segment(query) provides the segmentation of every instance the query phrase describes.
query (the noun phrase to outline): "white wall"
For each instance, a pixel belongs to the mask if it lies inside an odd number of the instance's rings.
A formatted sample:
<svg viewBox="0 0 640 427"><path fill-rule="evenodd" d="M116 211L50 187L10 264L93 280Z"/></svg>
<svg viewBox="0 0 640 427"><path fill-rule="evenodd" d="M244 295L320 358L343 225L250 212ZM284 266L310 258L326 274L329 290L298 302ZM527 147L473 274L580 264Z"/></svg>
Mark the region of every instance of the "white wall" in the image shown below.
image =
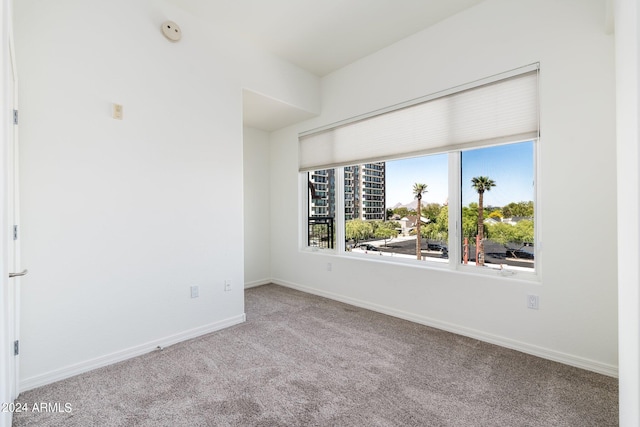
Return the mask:
<svg viewBox="0 0 640 427"><path fill-rule="evenodd" d="M23 390L241 321L244 317L243 190L242 88L249 88L306 109L317 108L318 79L282 61L216 33L206 23L160 0L61 1L25 0L16 3L15 26L21 97L23 263L31 272L23 281L22 308L21 374ZM179 23L184 37L179 43L169 43L160 32L160 23L169 18ZM124 121L111 119L111 102L124 105ZM200 298L190 299L190 284L200 286ZM223 282L231 279L234 289L224 293Z"/></svg>
<svg viewBox="0 0 640 427"><path fill-rule="evenodd" d="M276 282L390 313L611 375L617 373L617 308L615 107L613 37L604 33L604 4L599 0L490 0L325 77L322 82L322 116L271 134L272 206L279 206L277 215L272 215L272 252L272 274ZM534 283L430 269L399 266L298 251L298 230L290 225L298 223L297 133L538 61L541 65L541 127L538 217L541 232L540 283ZM526 296L529 292L540 295L540 311L526 309ZM326 269L326 262L332 262L332 272Z"/></svg>
<svg viewBox="0 0 640 427"><path fill-rule="evenodd" d="M270 183L269 134L265 131L245 126L243 130L244 142L244 250L245 276L245 287L252 287L270 282L271 273L270 268L271 259L270 252Z"/></svg>
<svg viewBox="0 0 640 427"><path fill-rule="evenodd" d="M640 8L635 0L618 0L616 4L615 18L617 103L618 177L618 223L619 309L620 423L623 427L640 426L640 263L640 231L639 227L640 207L640 153L639 149L640 141Z"/></svg>

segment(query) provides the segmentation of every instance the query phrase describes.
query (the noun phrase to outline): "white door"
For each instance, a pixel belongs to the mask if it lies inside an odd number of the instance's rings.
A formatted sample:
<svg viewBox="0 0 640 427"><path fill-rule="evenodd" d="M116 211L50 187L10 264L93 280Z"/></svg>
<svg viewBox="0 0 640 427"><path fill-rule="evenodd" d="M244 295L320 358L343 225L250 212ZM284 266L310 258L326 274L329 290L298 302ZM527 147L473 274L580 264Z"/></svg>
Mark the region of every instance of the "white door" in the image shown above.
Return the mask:
<svg viewBox="0 0 640 427"><path fill-rule="evenodd" d="M4 42L0 46L0 85L3 89L0 101L0 171L0 271L2 275L0 279L0 377L0 402L11 403L19 394L18 377L18 359L14 354L14 342L19 339L19 296L20 276L16 268L20 266L19 253L19 240L14 240L14 224L18 224L19 215L18 211L17 150L17 127L13 123L13 109L17 102L17 79L12 40L12 0L2 0L0 11L0 39ZM10 411L1 411L0 416L0 427L10 426L12 417Z"/></svg>
<svg viewBox="0 0 640 427"><path fill-rule="evenodd" d="M7 154L7 194L8 198L7 205L7 217L9 228L7 235L9 240L7 247L8 251L8 263L7 268L9 272L8 291L9 311L8 315L10 344L14 350L13 356L9 361L9 368L10 376L9 380L10 396L15 398L19 392L19 339L20 295L21 277L26 274L26 270L21 270L20 255L19 193L18 146L18 124L19 118L17 98L17 79L13 48L10 40L9 52L11 65L9 72L10 80L8 98L13 105L13 122L11 126Z"/></svg>

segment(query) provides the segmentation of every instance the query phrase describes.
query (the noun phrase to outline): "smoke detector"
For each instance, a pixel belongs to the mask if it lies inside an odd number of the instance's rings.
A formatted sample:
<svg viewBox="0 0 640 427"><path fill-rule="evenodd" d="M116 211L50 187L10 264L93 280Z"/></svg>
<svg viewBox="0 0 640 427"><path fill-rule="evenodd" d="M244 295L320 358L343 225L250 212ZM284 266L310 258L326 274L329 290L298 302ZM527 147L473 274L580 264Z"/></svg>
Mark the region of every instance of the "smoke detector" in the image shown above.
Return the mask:
<svg viewBox="0 0 640 427"><path fill-rule="evenodd" d="M167 39L173 42L177 42L181 39L182 33L180 28L175 22L171 21L166 21L162 23L161 29L164 35Z"/></svg>

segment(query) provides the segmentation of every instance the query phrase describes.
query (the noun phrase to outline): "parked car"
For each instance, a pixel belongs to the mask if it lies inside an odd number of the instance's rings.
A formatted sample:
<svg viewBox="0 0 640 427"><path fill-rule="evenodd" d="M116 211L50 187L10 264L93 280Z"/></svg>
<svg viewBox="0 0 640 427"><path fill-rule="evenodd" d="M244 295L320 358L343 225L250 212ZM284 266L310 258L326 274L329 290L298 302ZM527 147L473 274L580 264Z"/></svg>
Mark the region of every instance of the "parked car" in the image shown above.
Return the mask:
<svg viewBox="0 0 640 427"><path fill-rule="evenodd" d="M365 243L363 244L356 245L357 250L358 249L370 251L378 251L380 250L376 247L370 244Z"/></svg>

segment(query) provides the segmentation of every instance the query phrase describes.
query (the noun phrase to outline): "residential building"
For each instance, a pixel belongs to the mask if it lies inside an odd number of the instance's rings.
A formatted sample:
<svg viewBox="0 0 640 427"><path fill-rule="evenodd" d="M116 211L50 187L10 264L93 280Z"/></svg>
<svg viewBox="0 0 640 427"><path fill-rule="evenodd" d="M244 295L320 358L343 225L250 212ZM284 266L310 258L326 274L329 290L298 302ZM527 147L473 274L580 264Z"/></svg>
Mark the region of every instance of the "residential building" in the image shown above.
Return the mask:
<svg viewBox="0 0 640 427"><path fill-rule="evenodd" d="M310 195L309 200L309 213L311 217L335 217L335 171L331 169L309 172Z"/></svg>
<svg viewBox="0 0 640 427"><path fill-rule="evenodd" d="M345 219L380 220L385 219L385 162L376 162L346 167L344 179L345 197ZM335 216L335 169L330 169L309 172L310 195L309 200L309 215L314 216Z"/></svg>
<svg viewBox="0 0 640 427"><path fill-rule="evenodd" d="M345 168L345 219L380 220L385 220L385 162L376 162L359 165L351 166Z"/></svg>

